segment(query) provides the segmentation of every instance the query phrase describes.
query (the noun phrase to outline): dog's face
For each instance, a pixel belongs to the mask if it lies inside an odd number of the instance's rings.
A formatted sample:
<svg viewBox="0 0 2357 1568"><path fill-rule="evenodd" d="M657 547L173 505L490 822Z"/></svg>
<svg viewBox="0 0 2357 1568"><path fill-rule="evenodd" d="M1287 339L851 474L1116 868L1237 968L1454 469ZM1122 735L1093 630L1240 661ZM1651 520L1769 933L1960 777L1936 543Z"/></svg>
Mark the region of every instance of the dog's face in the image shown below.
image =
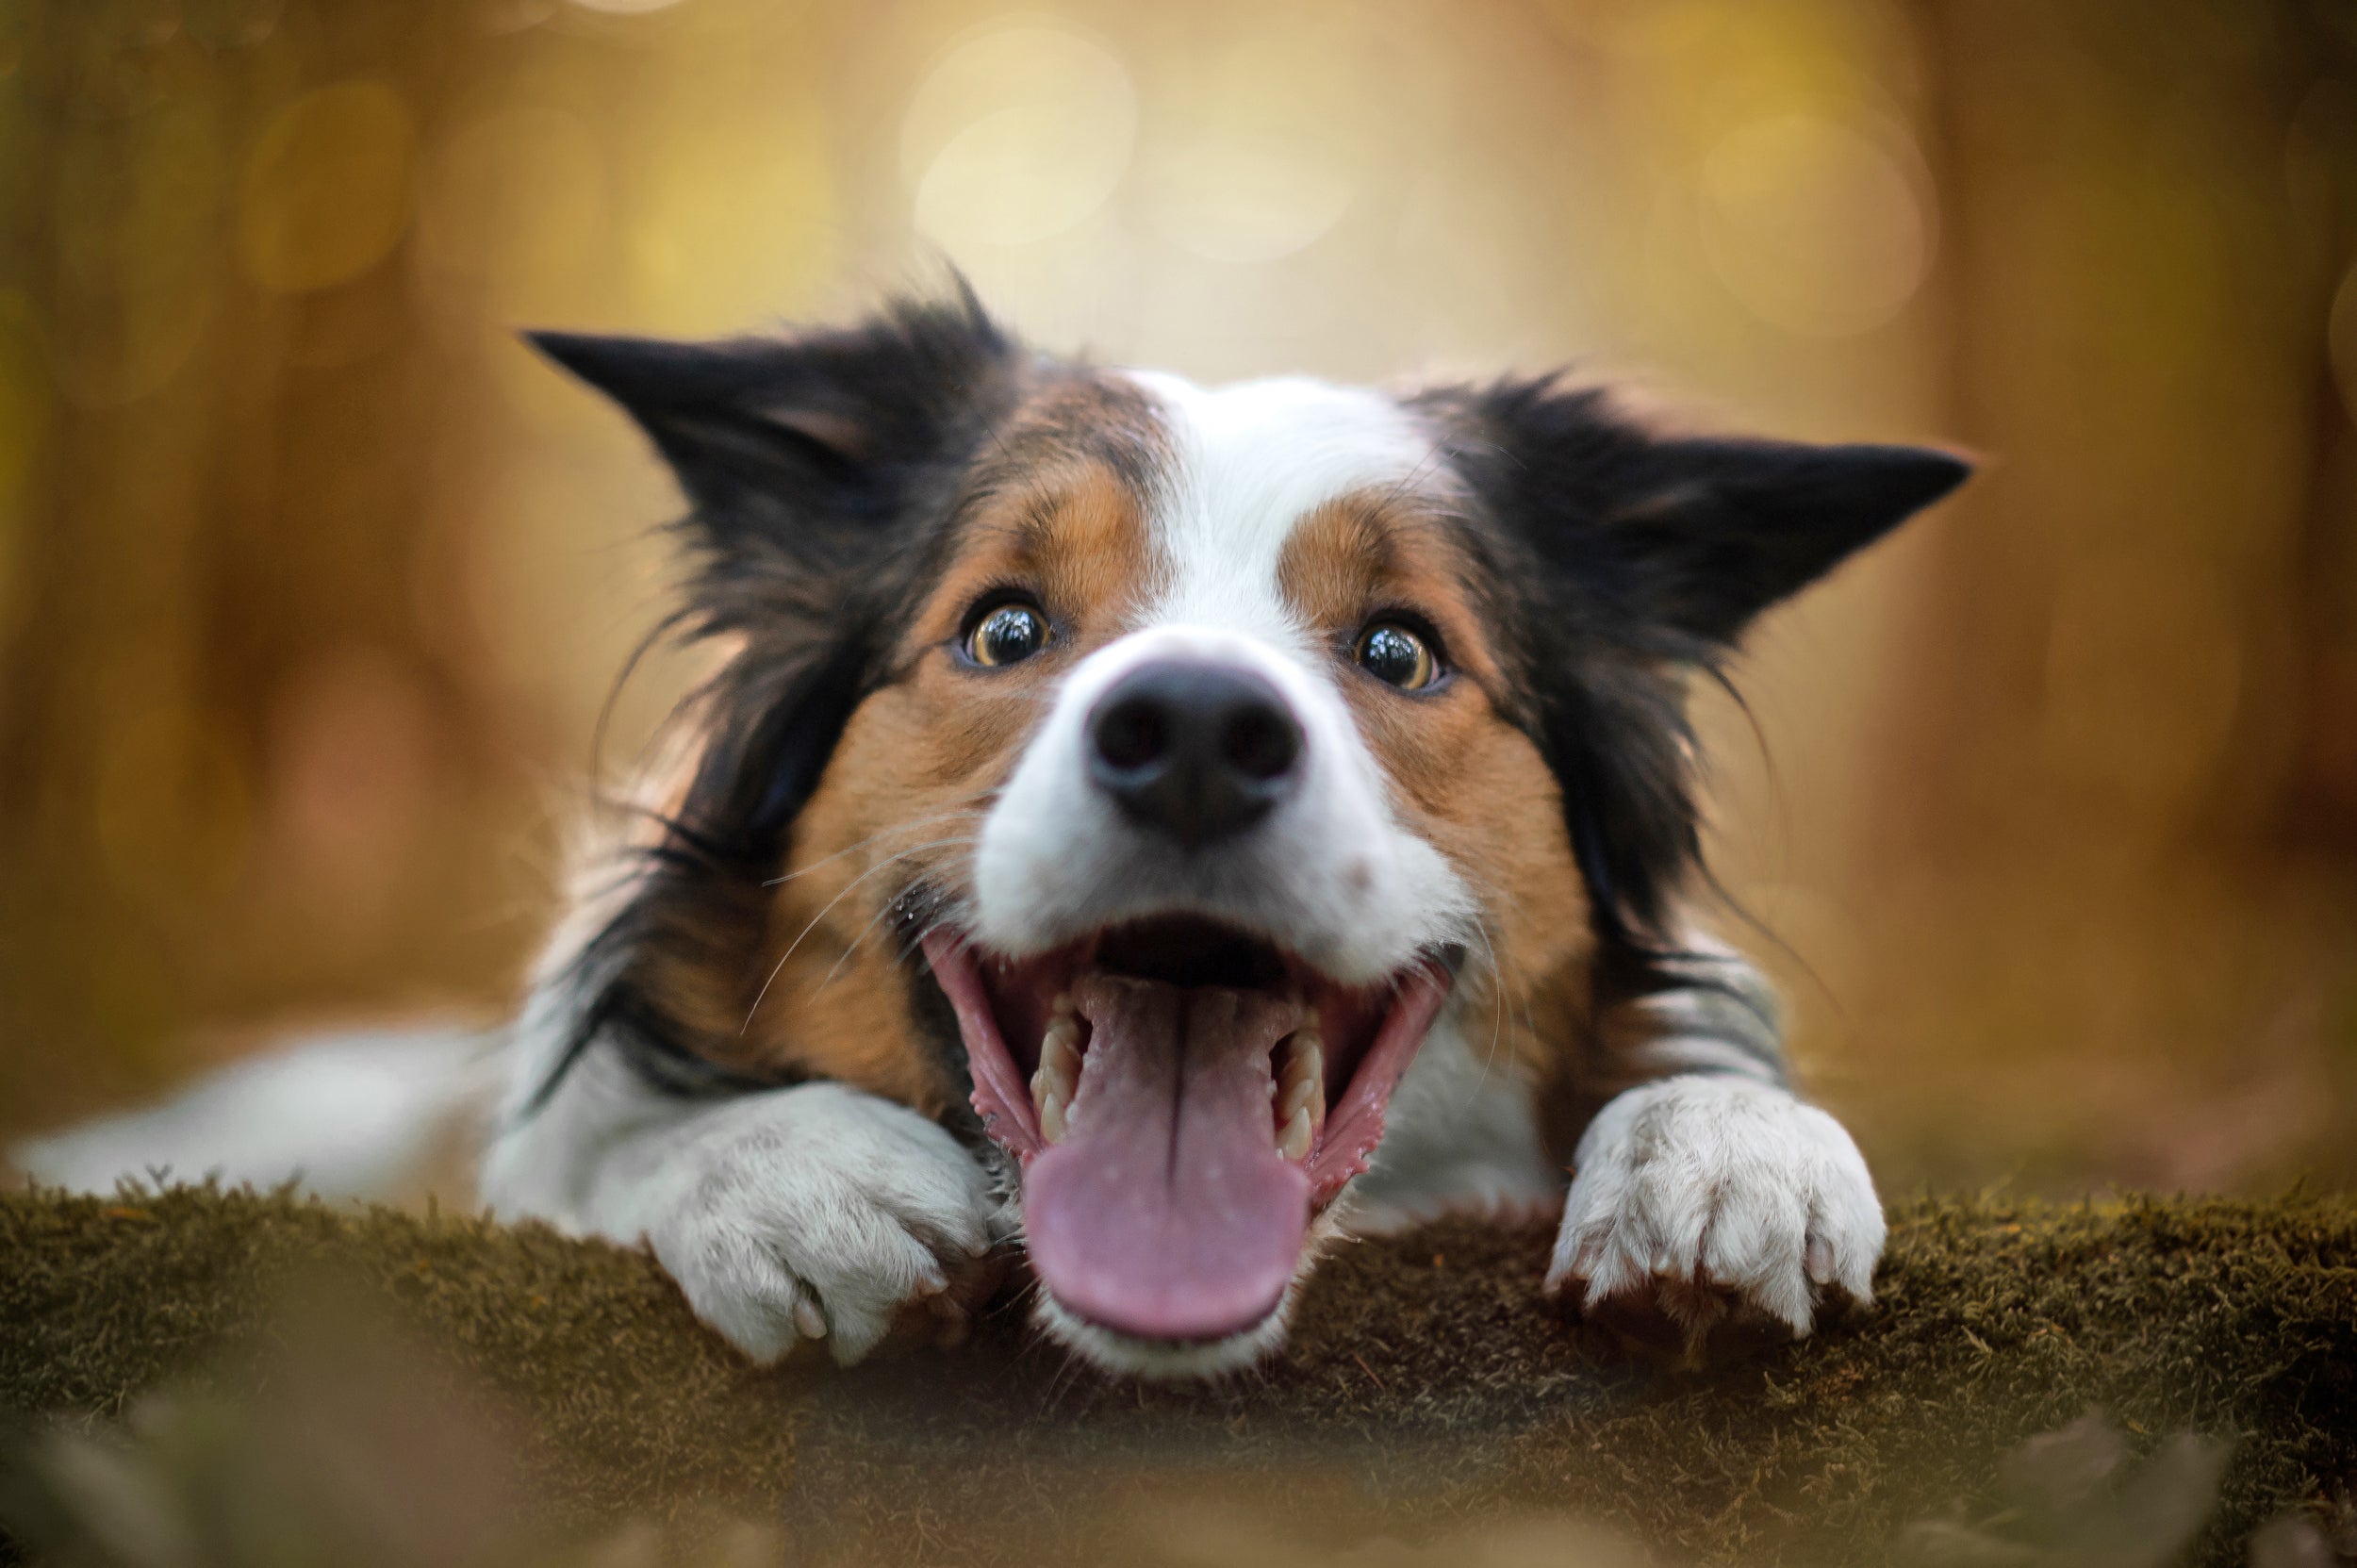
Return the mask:
<svg viewBox="0 0 2357 1568"><path fill-rule="evenodd" d="M1206 391L1171 377L1086 368L1026 354L966 303L904 309L852 332L705 348L552 338L550 352L630 407L671 459L694 505L696 629L730 639L730 662L692 710L694 767L629 904L593 947L598 1017L668 1078L838 1079L948 1116L1007 1170L1050 1330L1105 1364L1150 1373L1235 1365L1271 1343L1327 1214L1382 1141L1391 1094L1437 1022L1573 1017L1602 974L1641 971L1695 856L1682 679L1722 653L1750 617L1957 482L1963 466L1937 453L1659 438L1550 381L1395 396L1290 379ZM1512 1072L1545 1074L1567 1031L1511 1028Z"/></svg>

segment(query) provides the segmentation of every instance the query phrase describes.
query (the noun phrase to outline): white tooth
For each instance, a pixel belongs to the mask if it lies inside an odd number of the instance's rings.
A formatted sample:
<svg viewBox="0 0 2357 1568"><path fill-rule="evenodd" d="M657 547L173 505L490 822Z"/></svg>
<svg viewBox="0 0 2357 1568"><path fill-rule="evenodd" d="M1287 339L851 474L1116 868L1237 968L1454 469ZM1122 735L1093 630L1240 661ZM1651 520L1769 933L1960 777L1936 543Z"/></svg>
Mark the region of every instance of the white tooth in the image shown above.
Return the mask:
<svg viewBox="0 0 2357 1568"><path fill-rule="evenodd" d="M1042 1036L1040 1064L1030 1084L1043 1136L1050 1144L1061 1141L1070 1127L1070 1104L1076 1093L1081 1060L1079 1021L1067 1011L1060 1012ZM1068 998L1059 996L1058 1004L1068 1009Z"/></svg>
<svg viewBox="0 0 2357 1568"><path fill-rule="evenodd" d="M1035 1104L1044 1115L1048 1107L1053 1106L1065 1114L1063 1118L1068 1124L1068 1111L1075 1097L1074 1091L1068 1081L1061 1081L1051 1079L1042 1084L1041 1089L1034 1097Z"/></svg>
<svg viewBox="0 0 2357 1568"><path fill-rule="evenodd" d="M1312 1030L1295 1035L1288 1052L1282 1075L1282 1089L1277 1114L1287 1118L1307 1108L1314 1127L1322 1127L1326 1116L1322 1051L1317 1034Z"/></svg>
<svg viewBox="0 0 2357 1568"><path fill-rule="evenodd" d="M1312 1139L1313 1131L1309 1111L1305 1108L1295 1112L1277 1136L1276 1148L1285 1160L1298 1162L1308 1154Z"/></svg>
<svg viewBox="0 0 2357 1568"><path fill-rule="evenodd" d="M1069 992L1059 992L1051 1001L1051 1019L1062 1019L1074 1017L1076 1014L1075 1004Z"/></svg>
<svg viewBox="0 0 2357 1568"><path fill-rule="evenodd" d="M1072 1084L1068 1075L1060 1075L1044 1065L1031 1081L1031 1092L1043 1136L1050 1144L1060 1141L1068 1129Z"/></svg>
<svg viewBox="0 0 2357 1568"><path fill-rule="evenodd" d="M1042 1042L1039 1073L1068 1098L1077 1085L1080 1061L1077 1029L1063 1025L1050 1026Z"/></svg>

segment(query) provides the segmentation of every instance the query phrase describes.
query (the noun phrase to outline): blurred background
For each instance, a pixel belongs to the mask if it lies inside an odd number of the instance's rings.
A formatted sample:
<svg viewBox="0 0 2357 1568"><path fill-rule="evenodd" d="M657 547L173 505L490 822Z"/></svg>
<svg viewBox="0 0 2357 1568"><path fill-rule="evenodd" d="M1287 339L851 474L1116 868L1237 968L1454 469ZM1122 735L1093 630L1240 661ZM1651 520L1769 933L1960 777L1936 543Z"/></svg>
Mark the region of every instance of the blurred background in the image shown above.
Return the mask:
<svg viewBox="0 0 2357 1568"><path fill-rule="evenodd" d="M566 816L585 800L598 718L629 650L664 609L670 486L625 422L518 346L519 324L703 336L847 312L955 262L1000 313L1043 344L1219 379L1294 370L1367 380L1583 362L1728 425L1802 437L1948 440L1987 459L1965 494L1764 626L1740 677L1753 715L1706 703L1719 769L1719 864L1793 1000L1809 1081L1852 1123L1894 1195L1919 1184L2242 1189L2357 1175L2357 11L2332 0L1390 0L1377 4L714 0L0 0L0 1134L136 1100L295 1029L365 1019L499 1015L551 913ZM602 761L625 764L685 678L659 657L621 691Z"/></svg>

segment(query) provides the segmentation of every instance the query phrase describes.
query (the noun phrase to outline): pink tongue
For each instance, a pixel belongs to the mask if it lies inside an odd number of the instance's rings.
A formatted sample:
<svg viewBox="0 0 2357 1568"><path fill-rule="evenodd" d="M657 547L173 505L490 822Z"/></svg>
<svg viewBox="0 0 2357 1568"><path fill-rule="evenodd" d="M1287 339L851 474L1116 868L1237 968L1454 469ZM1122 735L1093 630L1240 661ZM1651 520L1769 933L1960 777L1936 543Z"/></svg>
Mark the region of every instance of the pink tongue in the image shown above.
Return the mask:
<svg viewBox="0 0 2357 1568"><path fill-rule="evenodd" d="M1297 1264L1310 1216L1310 1181L1275 1150L1271 1095L1271 1050L1299 1016L1297 1008L1262 994L1090 975L1074 987L1076 1008L1093 1025L1066 1138L1031 1161L1025 1179L1026 1230L1033 1266L1056 1302L1086 1320L1131 1336L1181 1341L1218 1338L1255 1326L1276 1308Z"/></svg>

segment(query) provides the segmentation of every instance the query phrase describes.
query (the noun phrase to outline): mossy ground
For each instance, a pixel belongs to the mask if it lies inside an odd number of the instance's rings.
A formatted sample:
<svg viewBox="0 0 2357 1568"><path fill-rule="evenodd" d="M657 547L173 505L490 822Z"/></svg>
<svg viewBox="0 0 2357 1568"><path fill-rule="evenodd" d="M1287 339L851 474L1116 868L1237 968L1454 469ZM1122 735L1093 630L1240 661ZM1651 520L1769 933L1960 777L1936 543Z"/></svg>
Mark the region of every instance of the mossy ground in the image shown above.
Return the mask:
<svg viewBox="0 0 2357 1568"><path fill-rule="evenodd" d="M14 1461L23 1541L91 1499L56 1484L58 1428L141 1433L116 1456L121 1486L255 1494L349 1515L430 1515L470 1539L599 1540L635 1520L663 1542L716 1519L753 1521L802 1560L1208 1561L1294 1543L1344 1548L1376 1536L1464 1543L1507 1520L1583 1521L1676 1562L2081 1561L2070 1543L2103 1537L2112 1562L2156 1508L2218 1482L2189 1561L2240 1564L2252 1530L2289 1510L2327 1510L2357 1476L2357 1199L2118 1201L2069 1208L1998 1200L1919 1201L1897 1209L1875 1309L1800 1345L1774 1346L1696 1372L1642 1365L1603 1346L1539 1296L1547 1231L1458 1222L1343 1249L1318 1274L1280 1362L1216 1388L1147 1389L1099 1381L1030 1336L1018 1303L993 1313L960 1350L911 1350L845 1375L814 1363L754 1372L695 1326L676 1292L643 1254L461 1217L338 1207L280 1196L181 1189L99 1200L22 1191L0 1197L0 1408L49 1423ZM2004 1459L2096 1410L2118 1423L2124 1448L2085 1444ZM393 1525L340 1560L445 1555ZM2187 1432L2227 1446L2167 1446Z"/></svg>

